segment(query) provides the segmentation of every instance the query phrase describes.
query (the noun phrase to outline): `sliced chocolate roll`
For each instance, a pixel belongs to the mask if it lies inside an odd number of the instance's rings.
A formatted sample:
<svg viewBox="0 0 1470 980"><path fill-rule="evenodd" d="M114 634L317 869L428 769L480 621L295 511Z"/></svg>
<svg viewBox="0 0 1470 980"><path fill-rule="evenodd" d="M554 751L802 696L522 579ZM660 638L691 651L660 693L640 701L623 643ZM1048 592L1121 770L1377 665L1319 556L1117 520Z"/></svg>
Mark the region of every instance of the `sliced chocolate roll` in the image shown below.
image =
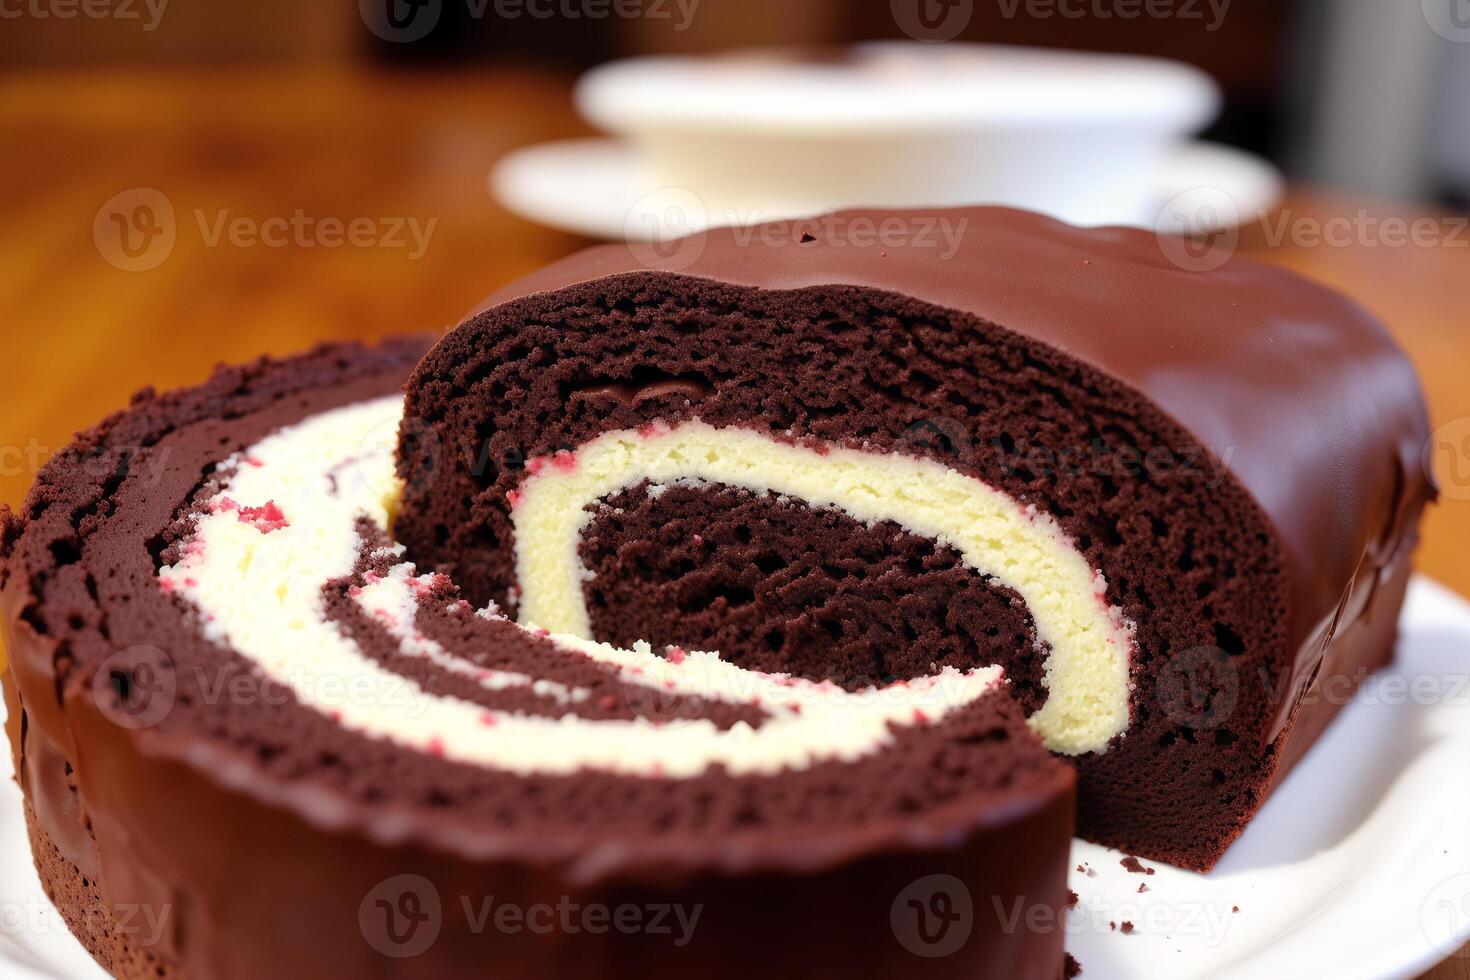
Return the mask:
<svg viewBox="0 0 1470 980"><path fill-rule="evenodd" d="M785 669L779 657L743 660L700 647L635 639L618 646L519 624L439 571L411 564L390 529L405 492L394 475L405 378L428 344L409 340L374 349L346 346L221 371L201 387L159 396L146 391L46 466L20 515L4 515L0 571L10 665L3 678L10 735L41 878L77 936L115 977L244 980L262 977L705 976L719 977L1000 976L1054 980L1059 974L1076 777L1038 743L998 664L957 641L947 664L886 662L862 680L821 660ZM860 546L852 561L869 570L862 547L925 567L907 575L928 590L912 621L948 643L1015 603L919 538L894 553L885 538ZM983 609L952 625L929 621L951 590L971 590ZM546 475L593 473L590 443L576 468L552 458ZM550 500L524 482L528 509ZM662 429L640 445L667 445ZM1014 610L1008 628L1030 629Z"/></svg>
<svg viewBox="0 0 1470 980"><path fill-rule="evenodd" d="M1349 301L1288 273L1240 260L1208 273L1178 268L1155 236L1138 230L1081 230L1023 212L985 208L942 212L850 212L784 225L708 232L658 250L614 245L583 252L507 289L435 346L410 380L397 469L407 488L395 535L418 565L448 573L474 604L493 602L525 623L598 641L717 649L725 662L851 689L1002 665L1034 731L1080 772L1080 832L1092 840L1193 869L1209 869L1364 676L1390 658L1420 512L1433 492L1417 460L1428 426L1415 374L1379 325Z"/></svg>

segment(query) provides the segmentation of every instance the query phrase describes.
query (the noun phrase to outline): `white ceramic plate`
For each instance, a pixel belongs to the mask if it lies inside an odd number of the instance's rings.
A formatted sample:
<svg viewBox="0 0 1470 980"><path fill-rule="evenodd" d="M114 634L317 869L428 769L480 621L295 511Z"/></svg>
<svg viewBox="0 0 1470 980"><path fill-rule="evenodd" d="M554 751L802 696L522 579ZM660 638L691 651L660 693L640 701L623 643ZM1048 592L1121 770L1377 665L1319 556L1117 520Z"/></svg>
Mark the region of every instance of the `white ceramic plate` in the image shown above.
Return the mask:
<svg viewBox="0 0 1470 980"><path fill-rule="evenodd" d="M607 137L553 142L516 150L502 159L490 176L491 193L508 210L534 222L589 237L612 240L656 240L709 227L809 216L822 208L762 213L719 213L706 208L695 190L662 186L646 171L629 145ZM1179 227L1172 210L1184 208L1189 226L1202 233L1250 222L1279 202L1284 185L1280 173L1263 159L1233 148L1197 141L1178 147L1157 176L1154 195L1159 216L1153 227L1169 230ZM1202 203L1194 198L1205 191Z"/></svg>
<svg viewBox="0 0 1470 980"><path fill-rule="evenodd" d="M1298 769L1291 775L1212 874L1205 876L1161 866L1150 876L1124 871L1119 852L1076 841L1072 861L1094 870L1071 875L1081 901L1069 917L1067 947L1082 963L1086 980L1143 977L1198 978L1329 977L1339 980L1415 977L1470 940L1470 604L1423 578L1411 588L1397 663L1372 677ZM46 899L30 863L19 794L9 775L9 752L0 753L0 976L22 980L103 978ZM1129 936L1108 927L1125 920L1136 926Z"/></svg>

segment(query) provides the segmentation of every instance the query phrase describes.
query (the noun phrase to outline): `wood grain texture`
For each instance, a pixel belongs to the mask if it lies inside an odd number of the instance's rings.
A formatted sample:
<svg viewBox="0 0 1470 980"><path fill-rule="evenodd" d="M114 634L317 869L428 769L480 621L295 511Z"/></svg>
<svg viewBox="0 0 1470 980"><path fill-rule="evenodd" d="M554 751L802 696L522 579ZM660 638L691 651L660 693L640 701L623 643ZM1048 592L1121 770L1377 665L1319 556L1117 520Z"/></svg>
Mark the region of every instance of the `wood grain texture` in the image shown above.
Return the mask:
<svg viewBox="0 0 1470 980"><path fill-rule="evenodd" d="M0 78L0 125L7 143L0 161L0 325L6 344L0 372L0 501L18 505L44 456L150 383L161 389L197 381L215 364L292 351L322 339L361 338L450 326L492 289L580 245L578 240L524 223L495 206L486 187L494 160L516 145L584 132L570 110L565 79L527 74L423 75L180 72L11 74ZM1447 452L1446 497L1427 520L1420 569L1470 595L1470 253L1470 232L1453 236L1453 217L1402 204L1371 202L1298 190L1287 201L1286 239L1275 244L1277 224L1255 225L1243 237L1242 250L1311 275L1356 296L1388 324L1423 373L1436 426L1446 425ZM100 208L117 194L137 188L156 190L174 210L175 242L166 259L147 271L128 271L108 262L92 228ZM328 245L316 231L279 246L211 236L220 221L290 221L299 213L303 220L367 221L381 236L398 220L432 224L422 256L409 245ZM1435 244L1394 247L1352 231L1343 244L1304 244L1315 227L1360 214L1433 221L1442 231ZM1470 980L1469 951L1429 974L1435 980Z"/></svg>

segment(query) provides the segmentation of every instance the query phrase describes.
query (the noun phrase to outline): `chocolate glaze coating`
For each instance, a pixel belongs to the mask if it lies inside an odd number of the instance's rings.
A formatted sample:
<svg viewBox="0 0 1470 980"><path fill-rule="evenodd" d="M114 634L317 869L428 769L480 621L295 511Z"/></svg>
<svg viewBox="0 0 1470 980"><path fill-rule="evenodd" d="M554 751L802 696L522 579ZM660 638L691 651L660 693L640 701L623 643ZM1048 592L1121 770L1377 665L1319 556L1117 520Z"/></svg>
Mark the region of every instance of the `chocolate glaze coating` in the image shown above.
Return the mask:
<svg viewBox="0 0 1470 980"><path fill-rule="evenodd" d="M767 827L743 834L713 820L699 833L636 824L636 805L689 802L698 785L659 792L654 780L623 780L624 810L610 827L612 790L593 777L544 780L534 789L548 797L584 782L602 811L549 813L537 828L497 821L469 791L496 783L484 773L354 736L256 678L242 657L204 642L187 610L157 587L154 575L186 526L179 517L212 488L212 463L311 413L393 392L426 346L416 339L373 349L335 346L292 360L222 370L201 387L159 396L143 392L130 407L83 436L44 470L21 515L6 515L0 575L11 669L3 676L11 747L29 805L33 844L43 879L79 937L116 975L225 978L399 975L478 978L492 958L499 976L663 974L693 970L710 976L1007 975L1051 979L1061 960L1061 928L1009 933L990 900L1061 913L1075 777L1035 745L1016 706L998 694L983 699L946 735L938 725L912 741L915 782L949 780L959 790L951 800L898 809L902 779L878 787L872 812L841 822L802 818L776 829L780 804L800 809L799 782L775 779ZM498 932L475 917L489 895L502 905L702 905L694 941L671 950L666 934ZM890 906L912 881L934 873L965 873L974 907L973 936L957 954L932 961L912 954L890 921ZM401 873L425 879L443 904L439 938L417 958L398 961L374 900L401 897L375 890ZM557 663L542 641L505 623L475 619L465 637L421 615L421 625L446 644L479 642L487 664L539 659L547 671L588 672L586 663ZM119 705L117 681L140 690L145 677L166 678L171 705L164 717L134 728ZM372 640L371 628L328 588L328 613L392 670L415 671ZM973 786L944 767L961 762L944 741L995 776L980 807ZM127 909L168 916L158 935L130 931ZM209 701L210 685L230 685L226 703Z"/></svg>

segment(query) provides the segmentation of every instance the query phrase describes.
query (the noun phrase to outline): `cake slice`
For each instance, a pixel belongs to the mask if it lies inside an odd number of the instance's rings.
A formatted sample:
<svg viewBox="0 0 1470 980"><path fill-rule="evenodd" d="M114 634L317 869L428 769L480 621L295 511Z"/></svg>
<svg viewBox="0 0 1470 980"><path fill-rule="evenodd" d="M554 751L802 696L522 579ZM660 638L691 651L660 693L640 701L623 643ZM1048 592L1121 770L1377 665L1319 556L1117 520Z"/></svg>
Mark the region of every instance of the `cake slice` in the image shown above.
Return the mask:
<svg viewBox="0 0 1470 980"><path fill-rule="evenodd" d="M505 290L433 348L410 380L398 467L407 489L394 531L414 561L447 572L474 603L495 602L525 623L604 641L718 649L728 662L853 688L1001 664L1036 733L1079 771L1079 831L1089 839L1192 869L1209 869L1362 678L1390 658L1419 516L1432 491L1418 460L1428 429L1414 372L1380 326L1353 303L1292 274L1240 260L1207 274L1176 268L1154 234L1126 229L1079 229L1021 211L980 208L937 212L849 212L767 227L714 230L660 249L609 245L577 254Z"/></svg>
<svg viewBox="0 0 1470 980"><path fill-rule="evenodd" d="M389 529L401 492L393 475L404 380L427 345L407 340L380 348L330 347L300 357L222 370L201 387L160 395L147 392L50 461L20 514L4 520L0 562L9 668L3 677L8 729L39 874L70 927L104 967L125 980L252 980L265 976L465 978L554 976L1013 977L1055 980L1062 968L1067 865L1075 805L1075 774L1039 744L998 665L979 663L844 686L810 675L745 666L692 646L600 643L517 624L493 604L470 603L448 576L410 563Z"/></svg>

